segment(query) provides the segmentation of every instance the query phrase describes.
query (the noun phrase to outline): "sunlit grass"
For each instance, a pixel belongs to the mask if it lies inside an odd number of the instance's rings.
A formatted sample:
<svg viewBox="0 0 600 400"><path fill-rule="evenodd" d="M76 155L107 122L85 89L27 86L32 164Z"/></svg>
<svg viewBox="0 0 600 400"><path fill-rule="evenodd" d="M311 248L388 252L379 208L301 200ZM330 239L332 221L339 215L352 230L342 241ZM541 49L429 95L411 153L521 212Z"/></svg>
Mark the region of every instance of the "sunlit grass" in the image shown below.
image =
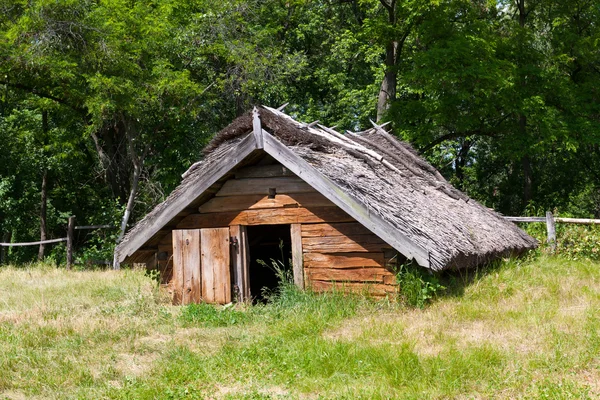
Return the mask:
<svg viewBox="0 0 600 400"><path fill-rule="evenodd" d="M338 294L316 295L284 289L271 305L259 306L212 307L204 304L178 308L169 304L167 295L140 271L69 272L41 265L26 268L0 267L0 398L258 398L405 398L424 399L465 398L599 398L600 392L600 264L549 257L505 262L491 268L446 278L447 293L422 310Z"/></svg>

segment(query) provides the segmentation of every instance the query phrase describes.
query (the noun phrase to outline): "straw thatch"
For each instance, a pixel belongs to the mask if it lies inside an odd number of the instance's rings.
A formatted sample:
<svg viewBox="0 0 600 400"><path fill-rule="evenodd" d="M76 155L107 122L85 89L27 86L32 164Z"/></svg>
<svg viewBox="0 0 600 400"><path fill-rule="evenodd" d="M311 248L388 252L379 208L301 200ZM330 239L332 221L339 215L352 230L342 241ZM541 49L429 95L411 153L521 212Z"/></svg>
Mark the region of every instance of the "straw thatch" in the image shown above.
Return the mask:
<svg viewBox="0 0 600 400"><path fill-rule="evenodd" d="M330 199L343 208L343 201L352 203L359 222L363 223L400 252L410 257L411 249L417 249L421 257L416 261L433 270L471 267L501 256L520 253L537 245L536 241L497 213L481 205L453 187L429 164L424 160L407 144L400 141L375 124L373 128L362 132L341 134L325 126L300 123L279 111L266 107L257 108L264 135L271 135L291 152L287 163L308 163L312 172L306 174L324 182L331 182L342 195ZM182 183L165 202L159 205L130 231L116 250L121 260L130 256L142 246L142 242L158 235L160 227L156 223L171 225L189 204L191 198L197 199L201 193L195 193L191 197L189 191L201 191L205 180L205 173L221 163L229 162L232 169L251 153L239 156L240 149L252 140L253 126L251 114L246 114L214 137L203 160L195 164L186 172ZM253 151L273 152L268 146ZM328 198L332 195L313 186ZM232 156L239 157L232 162Z"/></svg>

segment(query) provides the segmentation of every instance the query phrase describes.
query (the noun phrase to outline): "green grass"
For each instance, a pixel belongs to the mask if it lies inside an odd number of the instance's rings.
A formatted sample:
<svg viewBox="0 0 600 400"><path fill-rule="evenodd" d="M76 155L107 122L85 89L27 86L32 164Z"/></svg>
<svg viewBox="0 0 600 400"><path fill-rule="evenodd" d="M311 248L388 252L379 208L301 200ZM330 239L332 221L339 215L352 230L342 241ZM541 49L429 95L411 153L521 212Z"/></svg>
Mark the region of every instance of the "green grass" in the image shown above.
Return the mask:
<svg viewBox="0 0 600 400"><path fill-rule="evenodd" d="M285 289L269 305L261 306L214 307L207 305L180 307L170 306L167 295L140 271L71 272L39 265L26 268L0 267L0 398L162 398L267 399L271 398L458 399L484 398L589 399L600 397L600 264L549 257L503 263L492 268L446 279L447 293L422 310L336 294L316 295Z"/></svg>

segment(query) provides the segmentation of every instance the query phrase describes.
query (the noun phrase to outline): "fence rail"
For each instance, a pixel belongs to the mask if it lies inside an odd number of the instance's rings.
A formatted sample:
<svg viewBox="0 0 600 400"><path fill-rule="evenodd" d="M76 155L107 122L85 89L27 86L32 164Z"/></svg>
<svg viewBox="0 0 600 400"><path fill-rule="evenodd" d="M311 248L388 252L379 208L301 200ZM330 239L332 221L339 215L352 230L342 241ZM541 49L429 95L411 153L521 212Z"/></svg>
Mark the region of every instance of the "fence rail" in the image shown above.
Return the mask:
<svg viewBox="0 0 600 400"><path fill-rule="evenodd" d="M553 251L556 247L556 232L555 223L562 223L586 225L600 225L600 219L586 219L576 218L554 217L552 213L548 211L545 217L519 217L505 216L504 219L514 222L528 223L539 222L546 224L547 232L547 242Z"/></svg>
<svg viewBox="0 0 600 400"><path fill-rule="evenodd" d="M58 239L53 239L41 241L34 242L12 243L0 243L0 247L5 246L3 247L24 246L28 246L46 244L56 243L64 241L67 241L67 238L56 238Z"/></svg>
<svg viewBox="0 0 600 400"><path fill-rule="evenodd" d="M99 225L77 226L74 225L75 221L75 216L68 217L67 237L34 242L12 243L0 243L0 247L11 247L30 246L62 242L66 242L66 253L67 269L70 269L73 264L73 246L74 230L82 230L105 229L113 228L113 225Z"/></svg>

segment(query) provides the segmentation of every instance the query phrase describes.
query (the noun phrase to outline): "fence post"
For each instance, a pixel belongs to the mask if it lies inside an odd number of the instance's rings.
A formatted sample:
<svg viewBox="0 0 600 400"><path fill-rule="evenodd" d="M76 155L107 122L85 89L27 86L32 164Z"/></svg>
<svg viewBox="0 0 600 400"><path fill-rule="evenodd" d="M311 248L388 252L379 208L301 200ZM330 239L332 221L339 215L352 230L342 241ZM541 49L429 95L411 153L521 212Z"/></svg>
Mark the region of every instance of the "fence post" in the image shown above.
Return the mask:
<svg viewBox="0 0 600 400"><path fill-rule="evenodd" d="M554 251L556 248L556 233L555 220L553 216L552 212L548 211L546 213L547 236L547 242L550 246L551 251Z"/></svg>
<svg viewBox="0 0 600 400"><path fill-rule="evenodd" d="M75 220L75 216L71 216L68 218L67 241L67 262L66 266L67 270L71 269L73 262L73 244L74 232Z"/></svg>

